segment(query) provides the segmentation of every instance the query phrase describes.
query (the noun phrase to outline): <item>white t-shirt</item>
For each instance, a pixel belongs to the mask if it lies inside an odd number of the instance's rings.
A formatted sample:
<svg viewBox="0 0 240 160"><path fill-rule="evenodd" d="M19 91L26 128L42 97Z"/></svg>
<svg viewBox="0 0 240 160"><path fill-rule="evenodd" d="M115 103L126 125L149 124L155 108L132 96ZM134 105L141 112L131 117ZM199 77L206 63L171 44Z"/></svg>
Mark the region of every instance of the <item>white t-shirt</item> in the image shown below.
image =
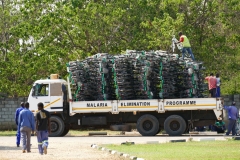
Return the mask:
<svg viewBox="0 0 240 160"><path fill-rule="evenodd" d="M217 79L217 85L219 88L220 84L220 78L219 77L215 79Z"/></svg>

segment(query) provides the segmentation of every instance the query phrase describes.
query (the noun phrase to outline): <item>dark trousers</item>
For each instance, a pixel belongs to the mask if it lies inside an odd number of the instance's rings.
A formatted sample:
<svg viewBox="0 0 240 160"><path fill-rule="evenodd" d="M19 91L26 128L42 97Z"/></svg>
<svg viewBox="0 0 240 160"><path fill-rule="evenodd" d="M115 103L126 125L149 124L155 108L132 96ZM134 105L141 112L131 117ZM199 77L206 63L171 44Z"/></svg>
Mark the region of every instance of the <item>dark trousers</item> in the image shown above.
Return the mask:
<svg viewBox="0 0 240 160"><path fill-rule="evenodd" d="M220 127L216 126L213 125L211 128L212 131L217 131L217 133L224 133L226 128L225 127L225 126Z"/></svg>
<svg viewBox="0 0 240 160"><path fill-rule="evenodd" d="M191 47L183 47L182 52L182 58L184 59L186 51L191 55L192 60L195 60L194 56L192 52Z"/></svg>
<svg viewBox="0 0 240 160"><path fill-rule="evenodd" d="M45 146L48 147L48 135L49 135L48 131L37 131L37 135L38 145L39 153L42 154L43 154L43 149Z"/></svg>
<svg viewBox="0 0 240 160"><path fill-rule="evenodd" d="M20 141L21 135L20 131L17 126L16 140L16 144L19 145L20 145Z"/></svg>
<svg viewBox="0 0 240 160"><path fill-rule="evenodd" d="M236 120L230 119L229 118L228 130L226 134L226 135L230 135L229 134L232 130L232 136L235 136L236 134Z"/></svg>
<svg viewBox="0 0 240 160"><path fill-rule="evenodd" d="M209 90L209 92L211 95L211 97L216 97L216 88L213 88Z"/></svg>
<svg viewBox="0 0 240 160"><path fill-rule="evenodd" d="M220 87L217 87L216 90L216 97L220 97Z"/></svg>

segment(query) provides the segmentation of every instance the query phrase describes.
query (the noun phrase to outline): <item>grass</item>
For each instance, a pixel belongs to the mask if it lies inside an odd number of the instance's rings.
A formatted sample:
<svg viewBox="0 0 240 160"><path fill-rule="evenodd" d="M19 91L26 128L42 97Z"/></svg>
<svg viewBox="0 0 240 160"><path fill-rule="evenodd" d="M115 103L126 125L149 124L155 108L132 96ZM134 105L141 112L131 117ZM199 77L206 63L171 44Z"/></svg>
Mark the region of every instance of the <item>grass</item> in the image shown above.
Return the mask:
<svg viewBox="0 0 240 160"><path fill-rule="evenodd" d="M231 160L235 160L239 159L240 155L240 146L239 141L229 140L231 141L220 141L198 142L180 142L176 143L154 144L150 144L128 145L104 145L106 148L129 154L132 156L136 156L142 158L146 160L162 160L160 159L167 160L192 160L190 159L199 160L214 160L218 159Z"/></svg>
<svg viewBox="0 0 240 160"><path fill-rule="evenodd" d="M0 131L0 136L16 136L16 131L14 130L8 130L4 131Z"/></svg>
<svg viewBox="0 0 240 160"><path fill-rule="evenodd" d="M107 135L120 135L121 132L119 131L102 130L101 130L70 130L68 134L66 135L69 136L88 136L89 134L89 132L107 132ZM0 136L16 136L16 131L14 130L8 130L4 131L0 131Z"/></svg>

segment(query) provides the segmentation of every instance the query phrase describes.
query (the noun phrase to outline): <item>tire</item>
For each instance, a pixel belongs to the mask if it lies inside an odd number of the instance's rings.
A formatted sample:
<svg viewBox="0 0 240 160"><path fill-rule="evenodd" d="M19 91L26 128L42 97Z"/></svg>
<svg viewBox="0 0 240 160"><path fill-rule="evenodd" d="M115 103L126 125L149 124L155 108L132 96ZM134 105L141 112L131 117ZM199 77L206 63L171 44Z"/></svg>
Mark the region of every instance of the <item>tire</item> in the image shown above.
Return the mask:
<svg viewBox="0 0 240 160"><path fill-rule="evenodd" d="M62 134L61 135L61 136L65 136L69 131L69 127L65 127L65 128Z"/></svg>
<svg viewBox="0 0 240 160"><path fill-rule="evenodd" d="M155 116L148 114L146 114L142 116L138 119L137 124L137 129L139 133L143 136L155 136L159 130L159 122Z"/></svg>
<svg viewBox="0 0 240 160"><path fill-rule="evenodd" d="M180 116L176 115L172 115L170 116L165 120L164 124L164 128L167 134L169 134L169 136L179 136L183 134L186 130L186 121Z"/></svg>
<svg viewBox="0 0 240 160"><path fill-rule="evenodd" d="M51 122L51 134L49 136L53 137L57 137L62 136L63 132L64 132L65 126L63 121L60 117L56 116L51 116L50 120Z"/></svg>

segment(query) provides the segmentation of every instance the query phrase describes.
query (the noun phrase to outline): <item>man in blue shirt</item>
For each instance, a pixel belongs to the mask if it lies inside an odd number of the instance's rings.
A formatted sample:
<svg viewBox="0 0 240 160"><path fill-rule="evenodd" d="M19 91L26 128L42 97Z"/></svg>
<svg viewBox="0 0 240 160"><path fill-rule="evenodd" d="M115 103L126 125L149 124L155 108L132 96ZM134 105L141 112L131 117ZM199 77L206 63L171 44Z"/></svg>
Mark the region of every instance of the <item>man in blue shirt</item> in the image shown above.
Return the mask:
<svg viewBox="0 0 240 160"><path fill-rule="evenodd" d="M239 113L238 110L235 105L237 104L234 102L232 102L232 106L224 106L224 109L228 111L228 117L229 121L228 130L226 134L227 135L229 135L230 132L232 132L232 136L235 136L236 134L236 122L239 117Z"/></svg>
<svg viewBox="0 0 240 160"><path fill-rule="evenodd" d="M17 126L17 127L16 142L18 148L20 144L20 139L21 135L20 134L20 130L18 130L18 120L20 112L24 109L24 102L21 102L20 107L16 109L15 116L15 122Z"/></svg>
<svg viewBox="0 0 240 160"><path fill-rule="evenodd" d="M18 129L20 130L21 134L21 139L23 147L23 153L27 152L25 151L30 152L31 152L30 149L31 132L32 130L32 134L34 134L35 126L35 121L33 113L29 110L29 104L27 101L25 104L25 109L23 109L20 113L18 122Z"/></svg>

